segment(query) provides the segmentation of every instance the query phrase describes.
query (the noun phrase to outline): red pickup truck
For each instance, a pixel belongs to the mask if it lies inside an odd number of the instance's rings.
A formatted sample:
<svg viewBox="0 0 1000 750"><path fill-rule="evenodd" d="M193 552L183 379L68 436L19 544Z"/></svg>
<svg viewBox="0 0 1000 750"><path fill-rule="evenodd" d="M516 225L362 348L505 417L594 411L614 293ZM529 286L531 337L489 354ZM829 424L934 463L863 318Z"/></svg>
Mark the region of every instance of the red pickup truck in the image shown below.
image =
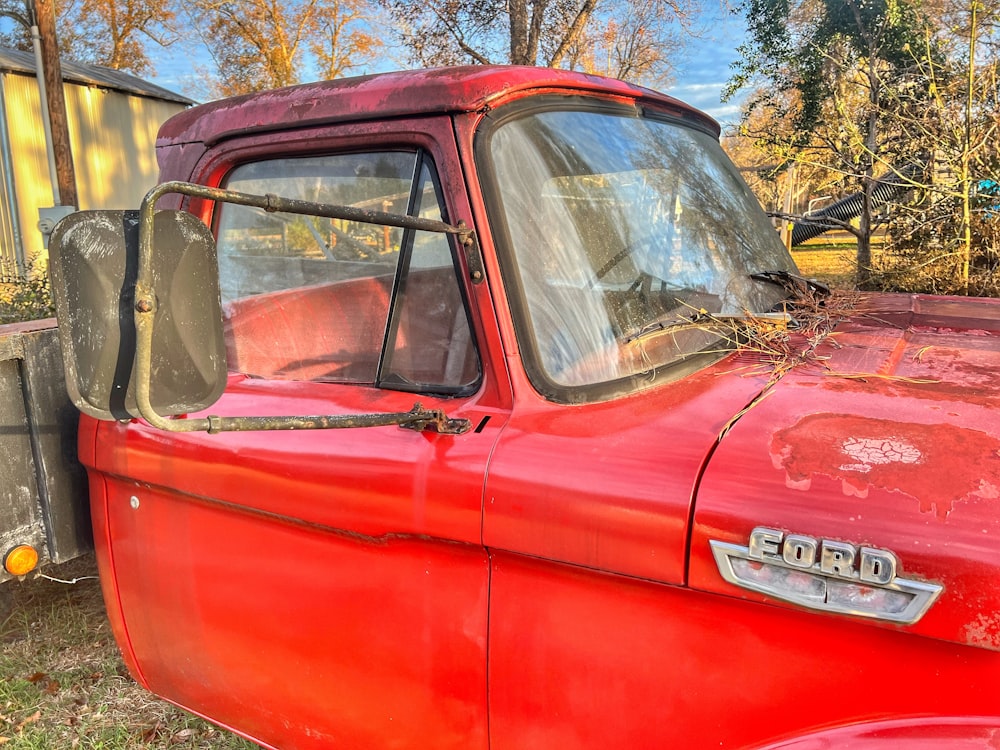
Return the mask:
<svg viewBox="0 0 1000 750"><path fill-rule="evenodd" d="M81 411L79 455L87 470L98 558L112 627L134 677L158 695L270 748L796 748L999 748L1000 723L1000 300L838 294L803 279L718 141L718 125L676 99L617 81L557 70L478 67L397 73L307 85L198 106L165 123L157 142L162 182L139 212L83 212L61 222L52 238L53 270L70 393Z"/></svg>

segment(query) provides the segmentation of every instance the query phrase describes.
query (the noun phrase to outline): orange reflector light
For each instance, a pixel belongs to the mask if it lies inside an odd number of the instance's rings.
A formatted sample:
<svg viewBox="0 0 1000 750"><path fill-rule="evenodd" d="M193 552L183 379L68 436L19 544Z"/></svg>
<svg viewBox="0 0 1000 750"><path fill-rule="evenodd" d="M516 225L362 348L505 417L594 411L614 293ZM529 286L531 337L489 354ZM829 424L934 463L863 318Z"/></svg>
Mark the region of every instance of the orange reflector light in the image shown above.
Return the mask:
<svg viewBox="0 0 1000 750"><path fill-rule="evenodd" d="M21 576L25 575L31 571L37 566L39 559L38 553L34 548L29 545L19 545L8 552L4 559L4 568L10 574L16 576Z"/></svg>

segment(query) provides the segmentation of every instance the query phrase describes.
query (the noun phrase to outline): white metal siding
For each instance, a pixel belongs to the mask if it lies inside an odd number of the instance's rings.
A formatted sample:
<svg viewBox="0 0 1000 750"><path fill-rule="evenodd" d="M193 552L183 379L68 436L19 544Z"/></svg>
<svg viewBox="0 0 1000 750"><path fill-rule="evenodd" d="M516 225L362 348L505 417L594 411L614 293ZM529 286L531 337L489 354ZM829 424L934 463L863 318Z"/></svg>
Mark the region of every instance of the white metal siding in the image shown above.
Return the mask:
<svg viewBox="0 0 1000 750"><path fill-rule="evenodd" d="M39 105L39 93L35 79L19 75L6 74L4 78L5 107L18 215L18 223L21 229L24 258L29 261L39 255L43 249L42 238L37 229L39 207L54 205L49 174L44 134Z"/></svg>
<svg viewBox="0 0 1000 750"><path fill-rule="evenodd" d="M182 109L180 105L127 95L93 87L66 85L66 104L76 172L76 179L80 208L136 209L146 192L156 184L158 173L154 154L156 134L161 123Z"/></svg>
<svg viewBox="0 0 1000 750"><path fill-rule="evenodd" d="M64 89L80 209L107 208L116 209L137 208L143 195L156 184L158 174L154 150L156 132L163 121L185 108L181 104L126 94L97 87L66 83ZM42 236L37 230L38 208L53 205L52 195L36 78L21 74L5 73L2 78L19 222L25 258L30 259L43 254Z"/></svg>
<svg viewBox="0 0 1000 750"><path fill-rule="evenodd" d="M0 75L0 283L19 278L23 274L24 268L19 225L16 214L16 197L13 187L13 162L11 155L3 93L4 78Z"/></svg>

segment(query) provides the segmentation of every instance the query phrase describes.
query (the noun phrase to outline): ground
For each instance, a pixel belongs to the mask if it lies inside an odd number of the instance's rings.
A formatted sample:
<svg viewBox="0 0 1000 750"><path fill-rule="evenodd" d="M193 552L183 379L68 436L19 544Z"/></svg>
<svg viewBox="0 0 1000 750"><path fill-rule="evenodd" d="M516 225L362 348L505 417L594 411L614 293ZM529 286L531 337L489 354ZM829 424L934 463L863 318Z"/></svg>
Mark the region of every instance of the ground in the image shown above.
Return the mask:
<svg viewBox="0 0 1000 750"><path fill-rule="evenodd" d="M815 278L838 288L845 289L853 288L856 268L856 249L854 245L844 246L832 246L810 245L792 251L792 255L802 274L808 278Z"/></svg>
<svg viewBox="0 0 1000 750"><path fill-rule="evenodd" d="M258 747L155 698L136 684L127 673L112 636L102 600L92 555L45 571L49 575L67 580L81 579L71 585L43 579L0 584L0 747L16 750L146 750L173 749L250 750Z"/></svg>

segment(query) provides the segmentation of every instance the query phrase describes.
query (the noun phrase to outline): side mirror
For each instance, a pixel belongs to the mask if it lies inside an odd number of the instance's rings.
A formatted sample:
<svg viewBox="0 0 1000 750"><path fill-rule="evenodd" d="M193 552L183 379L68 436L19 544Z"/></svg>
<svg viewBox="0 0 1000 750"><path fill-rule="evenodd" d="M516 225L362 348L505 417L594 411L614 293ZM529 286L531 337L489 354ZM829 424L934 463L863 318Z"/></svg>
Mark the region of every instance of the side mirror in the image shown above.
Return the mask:
<svg viewBox="0 0 1000 750"><path fill-rule="evenodd" d="M76 212L60 221L52 232L49 245L52 288L57 311L68 392L75 406L86 414L106 421L141 416L136 400L137 368L142 364L136 357L135 287L139 272L139 211L100 210ZM226 362L215 242L211 233L200 220L186 212L158 210L153 216L151 265L152 287L155 292L155 319L149 363L150 403L160 415L176 415L206 409L218 400L226 384Z"/></svg>
<svg viewBox="0 0 1000 750"><path fill-rule="evenodd" d="M179 419L168 418L206 409L217 401L225 388L227 374L215 240L201 221L186 212L153 210L159 197L169 192L265 209L457 235L465 244L474 242L474 233L462 223L454 225L423 218L284 198L274 195L253 195L181 182L166 182L152 189L144 198L139 211L91 211L75 213L58 222L50 239L50 266L69 395L79 410L98 419L111 420L140 417L153 427L171 432L268 430L335 429L393 425L448 434L462 434L472 428L468 419L450 419L442 410L426 410L417 402L409 412L364 414L287 416L213 416Z"/></svg>

